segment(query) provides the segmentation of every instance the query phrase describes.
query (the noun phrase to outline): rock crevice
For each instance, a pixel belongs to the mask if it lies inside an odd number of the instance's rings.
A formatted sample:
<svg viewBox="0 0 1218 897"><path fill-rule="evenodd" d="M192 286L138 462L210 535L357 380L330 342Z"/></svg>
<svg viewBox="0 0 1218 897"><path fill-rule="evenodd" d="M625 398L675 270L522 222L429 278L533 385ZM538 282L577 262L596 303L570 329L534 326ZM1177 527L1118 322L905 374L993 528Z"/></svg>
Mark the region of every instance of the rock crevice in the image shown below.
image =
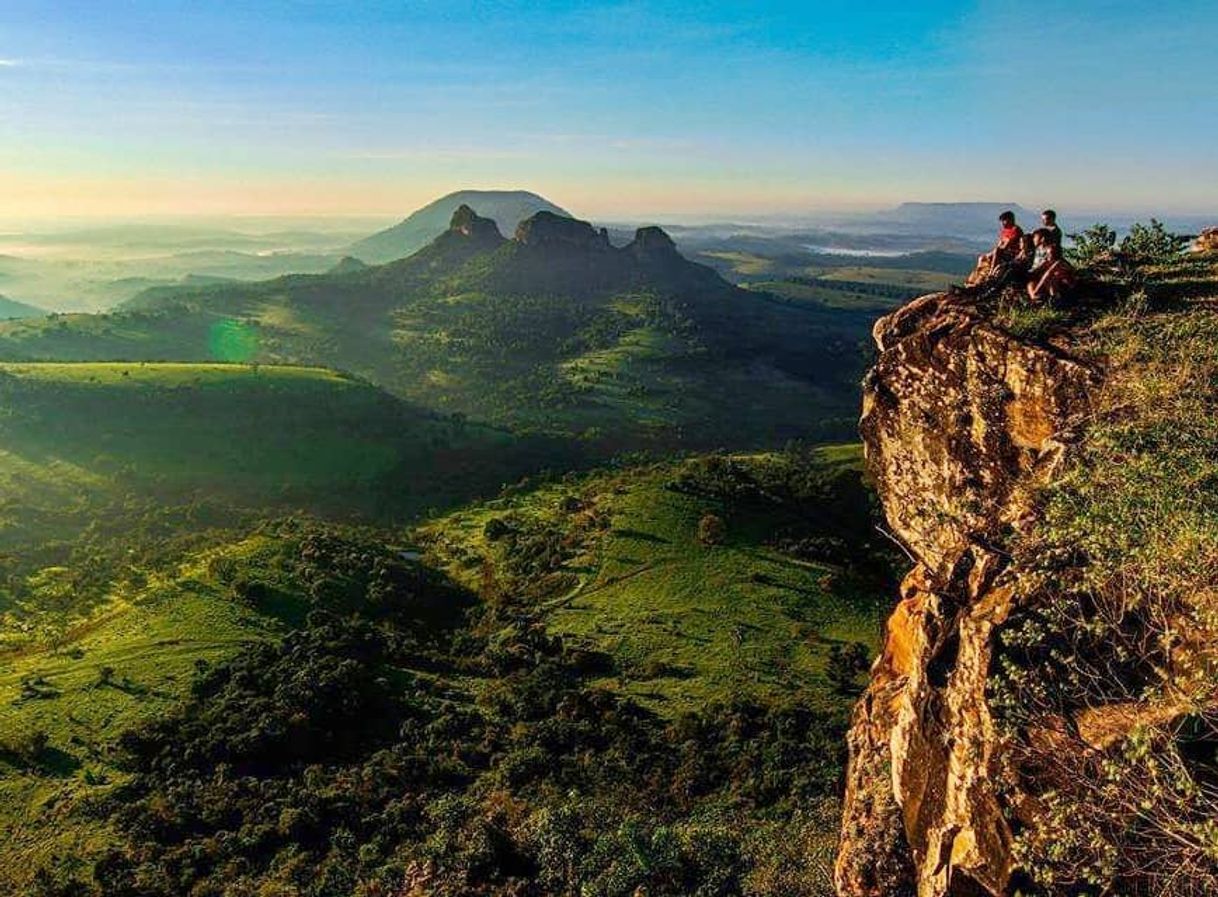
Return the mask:
<svg viewBox="0 0 1218 897"><path fill-rule="evenodd" d="M1012 873L1011 838L1004 805L1002 747L985 699L993 632L1005 619L1015 598L1001 545L1031 519L1030 490L1059 465L1088 415L1100 373L1064 348L1013 336L962 297L936 293L914 301L878 322L873 333L880 355L865 381L861 426L868 468L881 498L890 529L915 561L887 627L886 644L852 720L846 802L836 882L841 897L966 897L1007 893Z"/></svg>

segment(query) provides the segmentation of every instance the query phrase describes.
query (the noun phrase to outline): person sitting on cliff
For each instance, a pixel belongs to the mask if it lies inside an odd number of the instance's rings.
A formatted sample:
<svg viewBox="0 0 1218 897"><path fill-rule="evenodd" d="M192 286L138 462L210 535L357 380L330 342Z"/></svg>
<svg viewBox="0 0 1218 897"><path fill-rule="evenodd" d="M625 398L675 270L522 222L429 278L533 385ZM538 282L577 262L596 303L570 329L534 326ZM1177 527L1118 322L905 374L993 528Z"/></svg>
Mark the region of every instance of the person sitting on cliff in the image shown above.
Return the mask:
<svg viewBox="0 0 1218 897"><path fill-rule="evenodd" d="M998 218L1000 227L996 244L992 250L981 258L988 262L989 267L994 268L1004 261L1010 261L1018 254L1020 242L1023 236L1023 231L1016 222L1016 218L1013 212L1008 210L1003 212ZM983 262L979 258L979 265Z"/></svg>
<svg viewBox="0 0 1218 897"><path fill-rule="evenodd" d="M1042 229L1050 231L1054 242L1059 251L1062 247L1063 234L1057 223L1057 214L1055 210L1050 209L1046 209L1041 213Z"/></svg>
<svg viewBox="0 0 1218 897"><path fill-rule="evenodd" d="M1032 234L1024 233L1019 239L1017 252L1013 259L1013 266L1018 272L1026 274L1035 266L1036 248Z"/></svg>
<svg viewBox="0 0 1218 897"><path fill-rule="evenodd" d="M1047 228L1038 228L1032 236L1036 251L1035 262L1028 275L1027 292L1031 301L1039 301L1047 296L1050 301L1060 299L1073 288L1077 281L1076 271L1065 259L1059 242L1055 240L1053 232Z"/></svg>
<svg viewBox="0 0 1218 897"><path fill-rule="evenodd" d="M992 250L979 256L976 269L966 281L966 287L971 287L1008 281L1013 269L1011 264L1019 254L1023 231L1016 223L1014 212L1006 211L999 216L1000 228L997 241Z"/></svg>

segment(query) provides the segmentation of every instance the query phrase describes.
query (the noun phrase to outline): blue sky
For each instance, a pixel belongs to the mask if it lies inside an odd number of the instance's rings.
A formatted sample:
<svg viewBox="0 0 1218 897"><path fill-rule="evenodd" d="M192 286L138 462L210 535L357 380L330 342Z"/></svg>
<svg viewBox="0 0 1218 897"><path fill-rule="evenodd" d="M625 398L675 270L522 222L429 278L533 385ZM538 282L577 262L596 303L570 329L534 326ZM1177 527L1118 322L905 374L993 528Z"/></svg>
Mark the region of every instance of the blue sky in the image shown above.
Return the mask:
<svg viewBox="0 0 1218 897"><path fill-rule="evenodd" d="M1029 5L991 2L620 3L500 2L329 3L33 2L4 0L0 24L0 207L33 215L228 212L397 214L448 190L465 187L529 187L585 215L768 213L884 205L906 200L992 199L1080 208L1218 213L1218 93L1213 86L1213 54L1218 42L1218 3L1184 0Z"/></svg>

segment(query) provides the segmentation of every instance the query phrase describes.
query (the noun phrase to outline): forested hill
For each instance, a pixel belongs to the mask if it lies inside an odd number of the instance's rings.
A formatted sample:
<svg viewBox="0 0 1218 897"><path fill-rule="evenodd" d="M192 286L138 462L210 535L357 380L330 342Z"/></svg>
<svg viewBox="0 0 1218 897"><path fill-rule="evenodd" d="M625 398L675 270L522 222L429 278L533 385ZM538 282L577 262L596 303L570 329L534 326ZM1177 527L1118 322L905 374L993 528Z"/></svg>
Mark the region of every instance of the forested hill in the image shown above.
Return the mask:
<svg viewBox="0 0 1218 897"><path fill-rule="evenodd" d="M664 230L643 227L625 246L614 246L605 230L544 210L522 222L509 240L493 222L462 205L443 234L410 257L379 266L346 265L327 274L289 276L254 284L220 284L150 290L113 315L63 316L51 321L0 325L0 359L232 361L326 365L358 374L397 394L441 413L457 413L512 428L576 436L609 452L623 449L774 445L792 438L819 439L851 435L871 312L826 309L732 286L711 269L684 259Z"/></svg>

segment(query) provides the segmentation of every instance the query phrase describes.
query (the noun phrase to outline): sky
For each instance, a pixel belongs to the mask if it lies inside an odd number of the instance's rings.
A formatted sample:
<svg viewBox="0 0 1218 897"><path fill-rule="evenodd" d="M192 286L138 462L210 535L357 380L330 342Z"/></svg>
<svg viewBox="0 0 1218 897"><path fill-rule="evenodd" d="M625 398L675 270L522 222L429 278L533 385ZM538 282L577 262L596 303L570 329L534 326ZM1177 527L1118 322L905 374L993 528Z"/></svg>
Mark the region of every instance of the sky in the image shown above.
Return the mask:
<svg viewBox="0 0 1218 897"><path fill-rule="evenodd" d="M0 209L8 216L255 214L276 215L401 215L452 189L529 188L584 216L775 214L884 207L903 201L990 200L1066 209L1218 213L1218 104L1212 52L1218 44L1218 3L1208 0L1041 3L860 0L792 3L664 2L224 2L0 0Z"/></svg>

